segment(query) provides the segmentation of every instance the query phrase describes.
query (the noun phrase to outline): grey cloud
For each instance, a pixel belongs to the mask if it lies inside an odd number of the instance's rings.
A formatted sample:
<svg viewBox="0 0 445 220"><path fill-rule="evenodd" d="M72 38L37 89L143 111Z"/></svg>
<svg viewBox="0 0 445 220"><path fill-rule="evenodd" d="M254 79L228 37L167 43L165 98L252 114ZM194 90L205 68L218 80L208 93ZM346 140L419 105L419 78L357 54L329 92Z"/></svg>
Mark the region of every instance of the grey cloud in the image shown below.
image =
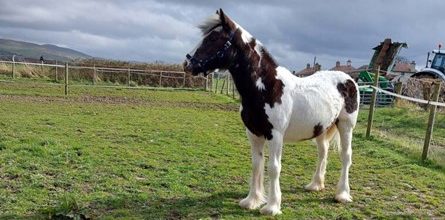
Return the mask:
<svg viewBox="0 0 445 220"><path fill-rule="evenodd" d="M386 37L390 37L397 41L407 42L410 48L402 52L403 55L420 63L424 63L426 52L435 48L437 43L445 41L445 16L441 16L445 7L445 2L432 0L420 1L406 1L402 0L386 1L381 0L369 1L362 0L350 1L345 0L329 1L293 1L289 0L279 1L262 0L258 1L210 1L200 0L188 1L170 0L166 1L156 0L142 1L106 0L87 1L19 0L17 1L0 1L0 37L24 40L41 43L53 43L74 48L95 56L110 58L145 61L162 60L168 62L181 62L185 53L192 49L199 39L200 35L196 25L220 7L229 15L264 44L281 64L293 69L301 69L316 56L324 68L332 67L336 60L345 61L350 58L355 66L367 64L372 54L371 48L375 46Z"/></svg>

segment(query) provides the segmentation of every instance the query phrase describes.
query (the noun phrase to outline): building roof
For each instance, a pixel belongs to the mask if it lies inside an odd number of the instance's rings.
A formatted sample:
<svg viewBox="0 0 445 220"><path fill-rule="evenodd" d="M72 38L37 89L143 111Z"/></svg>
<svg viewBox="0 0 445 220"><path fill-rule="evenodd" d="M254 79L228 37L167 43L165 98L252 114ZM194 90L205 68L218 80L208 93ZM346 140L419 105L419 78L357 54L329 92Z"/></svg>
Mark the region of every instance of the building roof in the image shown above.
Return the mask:
<svg viewBox="0 0 445 220"><path fill-rule="evenodd" d="M340 61L337 61L335 66L330 69L331 70L344 71L342 72L348 73L352 71L356 70L352 65L351 59L350 61L349 59L346 63L346 65L341 65Z"/></svg>
<svg viewBox="0 0 445 220"><path fill-rule="evenodd" d="M316 66L315 67L311 67L310 64L307 64L306 68L303 69L295 73L296 76L303 77L311 75L316 72L320 70L321 68L321 67L318 63L314 65Z"/></svg>
<svg viewBox="0 0 445 220"><path fill-rule="evenodd" d="M363 65L359 67L358 66L357 70L366 70L370 67L367 65Z"/></svg>

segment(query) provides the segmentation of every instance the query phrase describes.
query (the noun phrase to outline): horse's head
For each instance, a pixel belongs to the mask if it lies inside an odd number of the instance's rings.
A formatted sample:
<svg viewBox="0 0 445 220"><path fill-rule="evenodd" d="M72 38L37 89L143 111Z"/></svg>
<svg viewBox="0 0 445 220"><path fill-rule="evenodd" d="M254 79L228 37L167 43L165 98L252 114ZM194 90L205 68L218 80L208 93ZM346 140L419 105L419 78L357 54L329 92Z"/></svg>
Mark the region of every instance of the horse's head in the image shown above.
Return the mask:
<svg viewBox="0 0 445 220"><path fill-rule="evenodd" d="M230 61L233 56L233 40L237 29L235 24L225 15L221 8L216 14L208 18L203 24L199 26L203 35L201 42L197 45L193 51L186 55L186 59L183 64L184 66L184 71L196 75L202 72L205 76L216 69L228 69Z"/></svg>

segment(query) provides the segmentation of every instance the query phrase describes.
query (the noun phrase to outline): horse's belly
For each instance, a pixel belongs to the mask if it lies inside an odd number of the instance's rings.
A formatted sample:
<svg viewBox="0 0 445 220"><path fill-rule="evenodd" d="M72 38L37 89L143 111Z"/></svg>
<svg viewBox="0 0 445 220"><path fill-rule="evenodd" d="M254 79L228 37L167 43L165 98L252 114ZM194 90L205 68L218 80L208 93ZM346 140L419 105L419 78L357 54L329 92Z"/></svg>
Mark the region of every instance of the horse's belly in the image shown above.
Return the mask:
<svg viewBox="0 0 445 220"><path fill-rule="evenodd" d="M295 120L290 122L285 132L284 139L285 142L296 142L313 138L314 134L314 128L318 123L311 120L312 121L304 120Z"/></svg>
<svg viewBox="0 0 445 220"><path fill-rule="evenodd" d="M334 123L340 112L341 106L331 105L322 106L316 105L304 110L298 108L292 115L284 135L284 142L296 142L311 139L319 135L323 132Z"/></svg>

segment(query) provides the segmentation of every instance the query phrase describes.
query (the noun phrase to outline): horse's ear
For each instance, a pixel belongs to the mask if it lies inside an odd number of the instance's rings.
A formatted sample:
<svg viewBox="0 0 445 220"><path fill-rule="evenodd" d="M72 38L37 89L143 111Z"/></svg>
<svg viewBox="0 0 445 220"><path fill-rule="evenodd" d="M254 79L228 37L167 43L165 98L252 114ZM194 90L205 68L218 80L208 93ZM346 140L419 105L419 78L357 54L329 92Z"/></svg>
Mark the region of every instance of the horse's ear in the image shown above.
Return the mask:
<svg viewBox="0 0 445 220"><path fill-rule="evenodd" d="M219 14L221 22L223 25L226 21L226 17L222 9L220 7L219 11L220 12L216 14Z"/></svg>
<svg viewBox="0 0 445 220"><path fill-rule="evenodd" d="M219 14L219 10L216 10L216 14L220 15Z"/></svg>
<svg viewBox="0 0 445 220"><path fill-rule="evenodd" d="M234 30L235 25L229 17L224 13L222 9L219 9L219 13L218 14L220 18L221 24L223 28L229 31L232 30Z"/></svg>

